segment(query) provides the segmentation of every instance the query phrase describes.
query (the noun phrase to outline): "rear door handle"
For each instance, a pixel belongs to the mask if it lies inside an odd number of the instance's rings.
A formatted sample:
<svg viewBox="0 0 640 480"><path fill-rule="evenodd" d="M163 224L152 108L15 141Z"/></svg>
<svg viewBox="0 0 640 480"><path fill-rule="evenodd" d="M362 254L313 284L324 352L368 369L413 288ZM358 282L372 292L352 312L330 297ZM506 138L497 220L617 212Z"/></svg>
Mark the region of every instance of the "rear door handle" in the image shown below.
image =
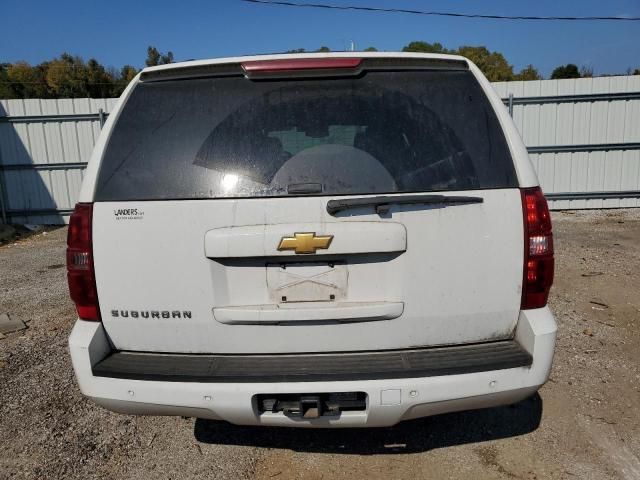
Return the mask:
<svg viewBox="0 0 640 480"><path fill-rule="evenodd" d="M316 250L313 256L376 253L404 252L407 248L407 235L405 226L401 223L386 221L341 221L337 222L277 224L226 227L206 231L204 242L205 254L208 258L286 257L295 256L303 258L304 254L296 253L295 249L278 249L283 239L293 237L297 233L313 233L317 236L333 236L327 248Z"/></svg>

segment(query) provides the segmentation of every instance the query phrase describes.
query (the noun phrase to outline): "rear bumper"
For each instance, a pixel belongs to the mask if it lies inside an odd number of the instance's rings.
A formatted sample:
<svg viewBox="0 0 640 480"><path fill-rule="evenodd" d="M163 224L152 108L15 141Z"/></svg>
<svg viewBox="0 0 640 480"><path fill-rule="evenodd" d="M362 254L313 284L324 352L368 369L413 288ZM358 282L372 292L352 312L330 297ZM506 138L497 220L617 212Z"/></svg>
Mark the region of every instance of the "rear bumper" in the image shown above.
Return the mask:
<svg viewBox="0 0 640 480"><path fill-rule="evenodd" d="M178 415L225 420L235 424L310 427L374 427L389 426L404 420L454 411L488 407L517 402L532 394L547 380L551 366L555 343L556 323L549 309L545 308L521 312L514 339L533 358L529 366L496 369L487 363L489 369L470 373L452 373L406 378L363 379L347 380L295 381L260 382L255 379L240 381L199 381L191 377L188 381L177 381L174 376L169 382L157 379L118 378L94 375L94 368L113 352L101 323L78 320L73 330L69 342L72 360L78 383L83 394L105 408L121 413L159 415ZM280 413L259 413L254 397L259 394L346 392L365 392L368 398L366 411L343 412L340 416L311 419L292 418Z"/></svg>

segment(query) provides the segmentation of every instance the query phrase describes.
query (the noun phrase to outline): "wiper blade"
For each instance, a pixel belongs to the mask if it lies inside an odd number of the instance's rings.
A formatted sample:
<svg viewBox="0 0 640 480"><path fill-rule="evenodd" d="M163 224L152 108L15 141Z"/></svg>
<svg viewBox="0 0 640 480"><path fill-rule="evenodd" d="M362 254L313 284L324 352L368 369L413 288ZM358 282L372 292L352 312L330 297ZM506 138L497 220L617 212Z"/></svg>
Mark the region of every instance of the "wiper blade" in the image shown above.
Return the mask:
<svg viewBox="0 0 640 480"><path fill-rule="evenodd" d="M458 205L483 203L483 197L463 196L427 195L410 195L406 196L389 196L367 197L329 200L327 204L326 209L329 214L333 215L338 212L359 207L374 206L377 214L384 214L388 212L392 204L414 204L437 205Z"/></svg>

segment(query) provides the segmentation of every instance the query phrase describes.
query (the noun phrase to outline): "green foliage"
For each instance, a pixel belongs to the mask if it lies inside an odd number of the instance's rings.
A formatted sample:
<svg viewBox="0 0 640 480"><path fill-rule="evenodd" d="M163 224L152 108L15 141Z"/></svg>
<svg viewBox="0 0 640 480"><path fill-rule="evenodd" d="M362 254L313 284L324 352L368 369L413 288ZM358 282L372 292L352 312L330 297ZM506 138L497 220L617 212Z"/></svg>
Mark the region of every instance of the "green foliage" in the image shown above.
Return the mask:
<svg viewBox="0 0 640 480"><path fill-rule="evenodd" d="M147 49L147 58L145 64L147 67L173 63L174 59L173 53L169 50L165 55L159 51L153 46L149 46Z"/></svg>
<svg viewBox="0 0 640 480"><path fill-rule="evenodd" d="M44 78L46 70L44 64L33 68L27 62L17 62L8 66L7 71L7 78L9 89L9 94L7 98L48 98L52 96L48 91Z"/></svg>
<svg viewBox="0 0 640 480"><path fill-rule="evenodd" d="M472 46L463 46L458 49L456 53L467 58L477 65L480 70L482 71L489 81L508 81L514 79L513 67L510 65L502 54L498 52L492 52L483 46L476 47Z"/></svg>
<svg viewBox="0 0 640 480"><path fill-rule="evenodd" d="M81 57L64 53L59 57L32 67L27 62L4 63L0 64L0 98L99 98L119 96L139 71L134 66L126 65L119 70L112 68L107 68L91 57L86 63ZM151 59L159 64L169 63L173 61L173 55L171 51L163 54L153 47L149 47L147 62Z"/></svg>
<svg viewBox="0 0 640 480"><path fill-rule="evenodd" d="M456 53L453 51L449 50L445 48L441 44L437 42L432 44L427 42L421 41L414 41L403 47L402 52L411 52L434 53Z"/></svg>
<svg viewBox="0 0 640 480"><path fill-rule="evenodd" d="M46 68L45 79L51 93L53 97L62 98L70 98L85 97L89 96L89 70L87 66L80 57L71 55L64 53L59 58L49 62ZM96 77L100 75L95 71L96 67L93 64L94 71L90 72L92 77L91 86L95 87Z"/></svg>
<svg viewBox="0 0 640 480"><path fill-rule="evenodd" d="M321 46L316 52L329 52L331 51L329 47L325 46Z"/></svg>
<svg viewBox="0 0 640 480"><path fill-rule="evenodd" d="M10 98L12 94L11 85L10 87L8 73L8 68L11 64L2 63L4 64L0 64L0 99L5 98Z"/></svg>
<svg viewBox="0 0 640 480"><path fill-rule="evenodd" d="M151 46L150 45L147 49L147 58L145 61L145 65L149 67L150 66L155 66L159 65L160 59L160 53L155 47Z"/></svg>
<svg viewBox="0 0 640 480"><path fill-rule="evenodd" d="M551 75L551 79L561 79L580 78L581 76L577 66L574 64L565 64L567 65L560 66L554 69Z"/></svg>
<svg viewBox="0 0 640 480"><path fill-rule="evenodd" d="M126 65L121 68L120 73L120 78L128 83L129 82L137 75L138 71L136 68L130 65Z"/></svg>
<svg viewBox="0 0 640 480"><path fill-rule="evenodd" d="M86 89L88 94L87 96L91 98L101 98L110 96L112 94L113 84L113 78L98 61L92 58L87 62L86 69Z"/></svg>
<svg viewBox="0 0 640 480"><path fill-rule="evenodd" d="M518 73L514 76L514 80L521 80L525 81L532 80L541 80L542 77L537 70L533 65L529 64L528 66L523 69Z"/></svg>
<svg viewBox="0 0 640 480"><path fill-rule="evenodd" d="M431 43L420 41L414 41L403 47L403 52L417 52L461 55L469 59L477 65L487 78L491 81L502 81L513 80L515 77L512 67L501 53L489 51L485 46L462 46L455 50L449 49L437 42Z"/></svg>
<svg viewBox="0 0 640 480"><path fill-rule="evenodd" d="M363 51L368 52L375 52L379 50L376 47L370 46L368 47Z"/></svg>

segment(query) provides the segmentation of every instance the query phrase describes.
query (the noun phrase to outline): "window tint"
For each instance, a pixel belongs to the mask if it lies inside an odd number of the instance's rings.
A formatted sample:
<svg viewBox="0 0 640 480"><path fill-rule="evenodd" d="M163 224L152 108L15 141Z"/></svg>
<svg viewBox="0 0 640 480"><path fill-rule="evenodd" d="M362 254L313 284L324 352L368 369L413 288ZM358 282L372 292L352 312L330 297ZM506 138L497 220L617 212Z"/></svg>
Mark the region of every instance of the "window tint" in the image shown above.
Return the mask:
<svg viewBox="0 0 640 480"><path fill-rule="evenodd" d="M472 74L466 71L366 72L358 78L252 81L242 77L210 78L141 83L133 91L115 125L104 156L97 184L96 201L279 196L300 194L299 184L312 184L309 193L331 195L485 189L512 187L518 185L507 146L494 112Z"/></svg>

